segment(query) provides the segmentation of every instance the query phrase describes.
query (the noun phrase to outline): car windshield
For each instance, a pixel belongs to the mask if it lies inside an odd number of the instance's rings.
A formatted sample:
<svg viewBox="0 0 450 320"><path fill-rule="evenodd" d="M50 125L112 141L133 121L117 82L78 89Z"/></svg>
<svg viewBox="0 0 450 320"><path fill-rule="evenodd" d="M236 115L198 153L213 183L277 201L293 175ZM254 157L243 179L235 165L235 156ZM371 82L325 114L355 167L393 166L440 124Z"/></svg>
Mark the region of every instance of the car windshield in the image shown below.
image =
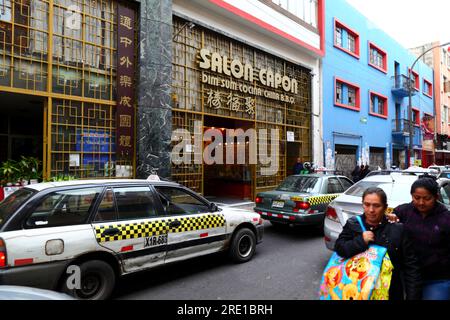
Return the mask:
<svg viewBox="0 0 450 320"><path fill-rule="evenodd" d="M360 181L347 190L344 194L358 197L362 197L365 190L372 187L376 187L380 188L384 190L388 198L389 202L397 203L398 202L407 203L411 201L410 189L413 181L402 183L383 182L377 181Z"/></svg>
<svg viewBox="0 0 450 320"><path fill-rule="evenodd" d="M18 208L30 198L36 192L29 189L19 189L10 195L1 202L0 203L0 227L14 212Z"/></svg>
<svg viewBox="0 0 450 320"><path fill-rule="evenodd" d="M318 178L314 177L302 176L289 176L282 182L276 190L278 191L295 192L308 192L306 193L314 192L318 192L319 187L320 183Z"/></svg>

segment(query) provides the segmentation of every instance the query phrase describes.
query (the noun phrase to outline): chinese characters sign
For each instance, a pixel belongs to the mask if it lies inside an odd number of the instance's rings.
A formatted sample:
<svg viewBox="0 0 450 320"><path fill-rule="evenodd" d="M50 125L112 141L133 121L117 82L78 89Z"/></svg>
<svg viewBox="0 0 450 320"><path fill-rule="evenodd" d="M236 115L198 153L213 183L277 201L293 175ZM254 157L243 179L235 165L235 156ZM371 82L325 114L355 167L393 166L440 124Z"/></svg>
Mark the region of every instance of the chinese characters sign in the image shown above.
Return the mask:
<svg viewBox="0 0 450 320"><path fill-rule="evenodd" d="M120 156L132 156L134 153L134 103L135 97L134 93L135 81L134 73L135 67L135 44L134 40L135 28L135 12L130 8L124 6L119 3L118 6L118 48L117 52L118 56L117 91L117 110L116 114L117 132L117 154Z"/></svg>
<svg viewBox="0 0 450 320"><path fill-rule="evenodd" d="M237 95L232 93L224 95L219 91L214 91L210 89L206 92L207 98L207 107L214 109L223 109L225 108L235 112L245 112L251 115L255 115L255 99L251 97L247 97L243 98Z"/></svg>

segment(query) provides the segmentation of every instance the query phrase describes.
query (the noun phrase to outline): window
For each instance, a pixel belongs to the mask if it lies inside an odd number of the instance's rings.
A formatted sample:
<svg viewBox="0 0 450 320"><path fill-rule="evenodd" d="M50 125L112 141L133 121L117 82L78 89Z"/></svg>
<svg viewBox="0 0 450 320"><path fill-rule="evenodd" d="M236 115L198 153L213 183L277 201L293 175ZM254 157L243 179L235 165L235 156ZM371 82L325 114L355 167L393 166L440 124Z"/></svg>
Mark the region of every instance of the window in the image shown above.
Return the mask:
<svg viewBox="0 0 450 320"><path fill-rule="evenodd" d="M28 189L20 189L10 195L4 200L0 202L0 226L12 215L14 214L16 210L33 196L35 192Z"/></svg>
<svg viewBox="0 0 450 320"><path fill-rule="evenodd" d="M412 108L412 121L415 126L420 126L420 110L415 108Z"/></svg>
<svg viewBox="0 0 450 320"><path fill-rule="evenodd" d="M360 88L356 85L336 77L335 80L335 105L341 107L348 108L352 110L359 111L360 109Z"/></svg>
<svg viewBox="0 0 450 320"><path fill-rule="evenodd" d="M413 70L409 69L409 70L411 73L411 77L414 81L414 86L415 90L419 91L420 89L420 83L419 74Z"/></svg>
<svg viewBox="0 0 450 320"><path fill-rule="evenodd" d="M11 0L0 0L0 20L3 21L7 22L11 22Z"/></svg>
<svg viewBox="0 0 450 320"><path fill-rule="evenodd" d="M334 46L339 49L349 54L358 59L359 59L360 51L359 45L360 41L359 34L348 27L336 19L334 21L334 28L335 32L334 39Z"/></svg>
<svg viewBox="0 0 450 320"><path fill-rule="evenodd" d="M336 178L329 178L328 180L327 193L330 194L341 193L344 191L338 179Z"/></svg>
<svg viewBox="0 0 450 320"><path fill-rule="evenodd" d="M174 215L195 214L208 213L209 209L208 205L191 194L185 190L180 188L170 187L155 187L160 197L161 202L165 210L168 215Z"/></svg>
<svg viewBox="0 0 450 320"><path fill-rule="evenodd" d="M382 72L387 73L387 53L374 44L370 42L369 43L369 65Z"/></svg>
<svg viewBox="0 0 450 320"><path fill-rule="evenodd" d="M446 184L442 186L439 191L440 199L440 201L447 205L450 205L450 184Z"/></svg>
<svg viewBox="0 0 450 320"><path fill-rule="evenodd" d="M340 181L344 189L345 190L346 190L352 186L353 184L349 179L343 178L339 178Z"/></svg>
<svg viewBox="0 0 450 320"><path fill-rule="evenodd" d="M433 94L433 86L431 82L424 78L423 81L423 91L424 95L425 95L431 98Z"/></svg>
<svg viewBox="0 0 450 320"><path fill-rule="evenodd" d="M118 215L118 220L126 220L143 219L150 218L156 216L156 212L152 193L149 187L141 186L143 187L126 187L114 188L114 195L116 203Z"/></svg>
<svg viewBox="0 0 450 320"><path fill-rule="evenodd" d="M444 125L449 122L450 122L448 118L448 106L446 106L444 105L442 109L441 120L442 124L444 124Z"/></svg>
<svg viewBox="0 0 450 320"><path fill-rule="evenodd" d="M370 114L376 116L380 117L385 118L387 119L388 115L388 98L385 96L372 92L370 92Z"/></svg>
<svg viewBox="0 0 450 320"><path fill-rule="evenodd" d="M263 2L271 2L279 6L282 11L280 12L286 11L287 16L292 15L295 17L300 19L310 25L316 28L318 27L318 0L260 0Z"/></svg>
<svg viewBox="0 0 450 320"><path fill-rule="evenodd" d="M64 226L75 225L86 223L92 206L101 192L103 188L84 188L82 189L77 189L53 192L45 197L37 208L33 212L27 220L26 226L31 228Z"/></svg>
<svg viewBox="0 0 450 320"><path fill-rule="evenodd" d="M303 176L289 176L278 186L277 191L292 192L304 192L309 193L313 192L318 193L321 184L319 179L313 177Z"/></svg>
<svg viewBox="0 0 450 320"><path fill-rule="evenodd" d="M117 220L117 215L113 191L110 189L108 189L105 194L100 204L96 215L95 222L98 222L113 221Z"/></svg>

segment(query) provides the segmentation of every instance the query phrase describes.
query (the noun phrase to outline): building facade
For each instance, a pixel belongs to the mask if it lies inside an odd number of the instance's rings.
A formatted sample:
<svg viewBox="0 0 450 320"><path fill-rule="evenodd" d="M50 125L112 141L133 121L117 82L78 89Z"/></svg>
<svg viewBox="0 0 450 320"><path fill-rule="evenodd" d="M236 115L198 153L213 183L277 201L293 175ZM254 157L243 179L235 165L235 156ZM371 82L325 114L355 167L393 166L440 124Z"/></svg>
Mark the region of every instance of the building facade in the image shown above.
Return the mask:
<svg viewBox="0 0 450 320"><path fill-rule="evenodd" d="M322 156L321 132L321 59L324 54L324 0L281 1L261 0L244 1L228 0L153 0L131 1L97 0L1 0L0 25L0 89L3 101L0 107L0 162L9 159L20 160L20 156L35 156L43 162L44 178L66 175L82 178L146 177L156 169L160 176L177 181L205 194L220 190L223 195L251 198L255 192L276 186L289 173L297 157L320 164ZM218 152L204 153L215 140L205 138L206 133L217 128L224 139L227 130L253 130L258 135L256 140L231 141L225 155L251 154L254 149L276 151L276 171L264 174L272 164L258 158L252 163L249 157L238 163L217 163L207 158ZM183 142L184 162L172 162L173 150L181 141L175 132L190 132ZM258 133L277 131L279 143Z"/></svg>
<svg viewBox="0 0 450 320"><path fill-rule="evenodd" d="M450 121L449 117L450 95L450 57L449 48L446 46L441 47L441 43L437 42L433 42L410 50L417 56L423 55L422 61L434 69L434 90L433 90L435 106L435 126L436 130L435 149L435 163L439 165L450 165L450 141L449 137L450 133Z"/></svg>
<svg viewBox="0 0 450 320"><path fill-rule="evenodd" d="M408 76L409 69L416 57L380 29L368 21L365 16L355 9L344 0L327 1L325 29L326 33L326 55L323 60L323 86L324 108L323 115L324 137L324 160L349 176L356 164L368 164L373 168L395 165L403 168L409 165L409 149ZM434 161L432 157L434 148L424 141L423 131L434 115L432 87L434 82L432 69L420 61L413 69L414 87L412 91L413 139L413 154L416 164L429 165Z"/></svg>

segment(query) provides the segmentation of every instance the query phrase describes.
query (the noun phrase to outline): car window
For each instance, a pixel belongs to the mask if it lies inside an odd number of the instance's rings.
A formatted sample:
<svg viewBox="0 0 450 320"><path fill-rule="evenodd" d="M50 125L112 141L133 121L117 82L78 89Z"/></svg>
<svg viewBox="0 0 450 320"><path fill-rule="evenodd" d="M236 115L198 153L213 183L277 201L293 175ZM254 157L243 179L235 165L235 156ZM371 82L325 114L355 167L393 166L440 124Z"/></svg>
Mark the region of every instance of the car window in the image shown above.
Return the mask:
<svg viewBox="0 0 450 320"><path fill-rule="evenodd" d="M439 178L450 178L450 172L442 172L441 174L440 172Z"/></svg>
<svg viewBox="0 0 450 320"><path fill-rule="evenodd" d="M0 202L0 226L4 224L18 208L34 195L36 192L31 190L22 188L16 191Z"/></svg>
<svg viewBox="0 0 450 320"><path fill-rule="evenodd" d="M344 191L351 187L353 184L350 180L342 177L340 178L339 179L344 189Z"/></svg>
<svg viewBox="0 0 450 320"><path fill-rule="evenodd" d="M88 188L76 189L53 192L44 197L44 198L35 210L31 213L26 222L26 227L32 228L45 227L66 226L86 223L91 208L100 194L103 188Z"/></svg>
<svg viewBox="0 0 450 320"><path fill-rule="evenodd" d="M155 187L160 196L161 202L165 210L168 215L198 214L203 213L208 213L209 209L207 204L201 201L183 189L174 187Z"/></svg>
<svg viewBox="0 0 450 320"><path fill-rule="evenodd" d="M294 192L319 193L320 185L320 179L315 177L301 176L289 176L278 186L277 191Z"/></svg>
<svg viewBox="0 0 450 320"><path fill-rule="evenodd" d="M149 187L145 186L138 187L123 187L113 188L117 209L118 216L118 220L126 220L143 219L150 218L156 216L155 204L152 192Z"/></svg>
<svg viewBox="0 0 450 320"><path fill-rule="evenodd" d="M337 178L329 178L328 181L327 192L328 194L341 193L344 191L342 187Z"/></svg>
<svg viewBox="0 0 450 320"><path fill-rule="evenodd" d="M117 212L115 203L114 198L114 194L112 190L113 189L107 189L99 206L97 210L96 216L94 220L94 222L99 222L112 221L117 220Z"/></svg>
<svg viewBox="0 0 450 320"><path fill-rule="evenodd" d="M448 184L441 186L439 192L440 194L441 200L444 204L449 205L450 205L450 184Z"/></svg>
<svg viewBox="0 0 450 320"><path fill-rule="evenodd" d="M358 197L362 197L363 194L366 189L373 187L379 187L382 183L383 182L369 181L360 181L355 184L346 191L344 194Z"/></svg>

